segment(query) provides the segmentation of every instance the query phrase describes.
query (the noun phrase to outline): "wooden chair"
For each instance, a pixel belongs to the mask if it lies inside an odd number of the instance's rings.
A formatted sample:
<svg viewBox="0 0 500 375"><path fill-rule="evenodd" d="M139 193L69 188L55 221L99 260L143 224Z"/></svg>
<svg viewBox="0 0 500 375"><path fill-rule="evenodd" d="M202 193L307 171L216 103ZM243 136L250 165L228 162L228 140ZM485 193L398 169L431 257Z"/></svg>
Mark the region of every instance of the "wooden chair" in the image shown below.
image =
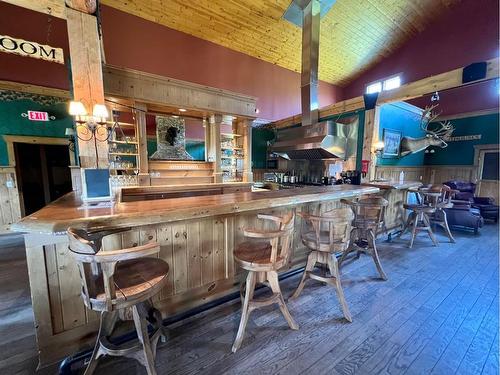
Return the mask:
<svg viewBox="0 0 500 375"><path fill-rule="evenodd" d="M299 327L291 316L286 306L279 284L277 271L285 266L288 262L293 234L295 213L291 212L281 217L259 214L257 218L273 222L277 225L277 230L270 230L244 229L244 236L255 240L244 242L237 247L234 252L235 261L244 269L248 271L244 291L242 286L241 294L242 298L242 314L237 334L232 349L233 353L237 351L241 345L250 312L257 308L272 304L277 303L290 328L296 331ZM272 297L253 301L254 290L257 282L264 282L267 280L273 293Z"/></svg>
<svg viewBox="0 0 500 375"><path fill-rule="evenodd" d="M411 238L408 247L412 248L415 239L419 231L426 231L433 242L434 246L438 246L438 242L432 230L429 217L436 212L436 208L429 205L426 201L431 195L436 193L429 192L426 199L424 192L427 188L421 188L416 190L412 189L408 190L416 195L417 199L417 204L409 203L402 204L404 208L411 211L408 216L405 226L398 236L401 237L405 232L411 228Z"/></svg>
<svg viewBox="0 0 500 375"><path fill-rule="evenodd" d="M351 230L351 224L354 217L351 210L347 208L337 209L326 212L320 216L303 213L298 214L303 218L306 228L302 232L302 241L305 246L311 250L309 254L305 269L301 280L296 290L291 298L297 298L303 290L305 283L309 278L329 284L335 288L344 316L347 321L352 322L352 318L342 288L339 270L339 265L337 261L336 254L344 251L349 247L349 238ZM313 274L313 271L317 263L327 266L330 272L330 276Z"/></svg>
<svg viewBox="0 0 500 375"><path fill-rule="evenodd" d="M388 201L381 196L375 197L364 198L355 202L342 199L341 202L350 206L354 214L354 218L353 227L351 231L350 242L349 246L343 253L339 261L339 268L351 251L355 251L358 259L361 253L365 253L371 256L374 262L380 276L384 280L388 279L382 267L378 253L376 243L376 238L378 233L385 230L385 225L384 220L385 210L388 205Z"/></svg>
<svg viewBox="0 0 500 375"><path fill-rule="evenodd" d="M451 208L453 207L452 198L455 192L456 191L445 185L433 185L426 189L421 191L425 203L437 210L429 215L430 222L435 226L440 225L444 230L451 243L455 243L456 242L450 230L445 209Z"/></svg>
<svg viewBox="0 0 500 375"><path fill-rule="evenodd" d="M99 330L95 346L89 363L85 371L85 375L92 374L96 367L98 359L103 355L118 356L125 356L134 358L145 366L149 375L156 374L154 362L158 339L164 335L161 313L154 308L151 300L166 284L169 267L167 263L157 258L160 248L158 243L150 243L132 248L108 251L101 251L102 238L107 235L125 231L130 228L89 232L81 229L68 228L69 248L77 263L80 273L82 288L81 295L87 308L101 313ZM131 308L138 340L135 345L126 344L122 347L112 344L109 339L120 316L125 317L125 308ZM152 324L154 330L151 337L148 333L148 322Z"/></svg>

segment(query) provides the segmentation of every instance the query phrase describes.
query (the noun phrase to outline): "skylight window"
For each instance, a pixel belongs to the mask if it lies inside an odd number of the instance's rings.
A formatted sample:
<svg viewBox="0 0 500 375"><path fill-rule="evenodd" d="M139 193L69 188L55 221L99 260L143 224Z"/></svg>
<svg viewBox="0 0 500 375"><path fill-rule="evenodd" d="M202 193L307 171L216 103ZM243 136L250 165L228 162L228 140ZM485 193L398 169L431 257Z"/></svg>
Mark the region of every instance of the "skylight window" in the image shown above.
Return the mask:
<svg viewBox="0 0 500 375"><path fill-rule="evenodd" d="M382 90L382 83L383 82L379 81L368 85L366 89L366 93L369 94L370 94L383 91Z"/></svg>
<svg viewBox="0 0 500 375"><path fill-rule="evenodd" d="M383 83L383 90L386 91L391 90L397 88L401 86L401 79L399 75L398 75L385 80Z"/></svg>
<svg viewBox="0 0 500 375"><path fill-rule="evenodd" d="M366 86L366 93L368 94L372 94L377 92L393 90L401 86L401 77L400 75L396 75L389 78L381 80L371 83L370 84Z"/></svg>

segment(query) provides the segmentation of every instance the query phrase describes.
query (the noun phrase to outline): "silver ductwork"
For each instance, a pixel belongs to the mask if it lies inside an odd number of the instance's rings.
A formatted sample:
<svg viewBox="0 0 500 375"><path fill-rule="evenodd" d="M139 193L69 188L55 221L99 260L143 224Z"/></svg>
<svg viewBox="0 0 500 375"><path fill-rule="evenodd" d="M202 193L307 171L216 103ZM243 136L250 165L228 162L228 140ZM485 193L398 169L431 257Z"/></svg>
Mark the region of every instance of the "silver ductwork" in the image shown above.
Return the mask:
<svg viewBox="0 0 500 375"><path fill-rule="evenodd" d="M312 160L338 158L347 159L355 152L357 140L357 123L338 123L330 120L318 123L319 108L318 95L318 74L319 52L320 23L322 3L324 3L324 15L336 0L293 0L285 15L286 19L293 18L297 14L296 9L300 7L302 15L302 58L301 81L301 92L302 126L278 131L276 141L269 150L287 159L301 159Z"/></svg>
<svg viewBox="0 0 500 375"><path fill-rule="evenodd" d="M352 122L346 123L340 123L329 120L317 123L313 125L284 129L277 132L277 137L276 142L272 145L270 150L278 155L287 159L297 159L312 160L338 158L346 159L353 155L356 151L358 133L357 118Z"/></svg>
<svg viewBox="0 0 500 375"><path fill-rule="evenodd" d="M301 86L302 126L311 125L317 123L319 106L318 95L318 76L319 54L320 20L320 16L321 6L319 0L295 0L294 2L301 8L303 13L302 32L302 51Z"/></svg>

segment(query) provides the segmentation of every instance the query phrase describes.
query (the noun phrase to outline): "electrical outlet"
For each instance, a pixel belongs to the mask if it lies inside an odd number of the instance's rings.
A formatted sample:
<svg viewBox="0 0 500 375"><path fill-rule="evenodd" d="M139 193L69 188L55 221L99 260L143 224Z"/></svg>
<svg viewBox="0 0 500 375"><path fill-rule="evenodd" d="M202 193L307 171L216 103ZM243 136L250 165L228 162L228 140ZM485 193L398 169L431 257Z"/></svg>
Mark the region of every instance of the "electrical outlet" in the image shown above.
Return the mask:
<svg viewBox="0 0 500 375"><path fill-rule="evenodd" d="M6 183L6 187L8 188L12 188L16 187L14 185L14 181L12 180L7 180Z"/></svg>

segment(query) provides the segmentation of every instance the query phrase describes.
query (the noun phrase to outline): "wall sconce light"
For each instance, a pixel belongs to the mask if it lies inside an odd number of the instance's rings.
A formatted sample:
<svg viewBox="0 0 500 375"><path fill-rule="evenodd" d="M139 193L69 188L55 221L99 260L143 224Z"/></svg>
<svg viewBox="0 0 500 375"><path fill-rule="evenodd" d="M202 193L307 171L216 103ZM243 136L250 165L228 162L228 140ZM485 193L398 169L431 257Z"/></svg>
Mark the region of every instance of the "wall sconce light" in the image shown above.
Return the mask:
<svg viewBox="0 0 500 375"><path fill-rule="evenodd" d="M374 151L377 157L380 157L382 155L384 148L385 145L383 141L379 141L374 144Z"/></svg>
<svg viewBox="0 0 500 375"><path fill-rule="evenodd" d="M75 150L75 141L76 143L75 134L75 130L72 128L66 128L65 130L65 134L68 138L69 144L69 148L73 153Z"/></svg>
<svg viewBox="0 0 500 375"><path fill-rule="evenodd" d="M94 106L92 115L88 115L85 106L80 101L71 101L69 107L69 114L75 118L76 124L76 136L83 141L88 141L92 140L102 142L106 142L109 138L112 132L112 127L107 125L107 119L109 116L108 110L104 104L95 104Z"/></svg>

